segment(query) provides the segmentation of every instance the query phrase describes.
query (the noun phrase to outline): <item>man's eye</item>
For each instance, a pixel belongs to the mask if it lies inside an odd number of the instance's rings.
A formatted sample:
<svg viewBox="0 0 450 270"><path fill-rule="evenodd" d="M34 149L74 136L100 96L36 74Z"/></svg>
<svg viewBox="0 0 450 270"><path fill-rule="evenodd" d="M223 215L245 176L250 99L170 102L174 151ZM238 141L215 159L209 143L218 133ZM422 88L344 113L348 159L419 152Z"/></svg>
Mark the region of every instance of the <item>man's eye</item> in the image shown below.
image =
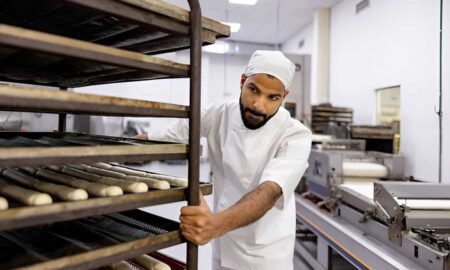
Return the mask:
<svg viewBox="0 0 450 270"><path fill-rule="evenodd" d="M253 87L249 87L250 91L253 93L255 93L257 90Z"/></svg>
<svg viewBox="0 0 450 270"><path fill-rule="evenodd" d="M279 100L280 97L276 96L273 96L269 98L272 100Z"/></svg>

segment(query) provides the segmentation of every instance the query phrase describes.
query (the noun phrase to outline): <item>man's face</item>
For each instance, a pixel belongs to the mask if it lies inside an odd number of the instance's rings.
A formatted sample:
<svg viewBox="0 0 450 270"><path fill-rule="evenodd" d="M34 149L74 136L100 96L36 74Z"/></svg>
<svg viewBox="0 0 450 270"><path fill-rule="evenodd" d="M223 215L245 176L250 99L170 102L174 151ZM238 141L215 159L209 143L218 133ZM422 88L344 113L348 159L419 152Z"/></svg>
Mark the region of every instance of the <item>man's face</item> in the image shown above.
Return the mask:
<svg viewBox="0 0 450 270"><path fill-rule="evenodd" d="M259 73L247 77L242 73L241 80L241 91L240 102L241 116L245 126L250 129L257 129L265 125L270 118L277 112L283 100L288 93L283 84L279 79L267 74Z"/></svg>

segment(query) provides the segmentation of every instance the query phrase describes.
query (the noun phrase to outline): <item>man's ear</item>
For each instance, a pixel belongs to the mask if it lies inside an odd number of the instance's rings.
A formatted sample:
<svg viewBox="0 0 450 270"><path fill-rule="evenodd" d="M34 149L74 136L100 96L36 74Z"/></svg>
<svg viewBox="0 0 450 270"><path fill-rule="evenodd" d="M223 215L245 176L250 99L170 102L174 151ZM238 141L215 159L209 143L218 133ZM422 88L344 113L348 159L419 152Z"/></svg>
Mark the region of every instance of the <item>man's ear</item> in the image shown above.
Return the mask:
<svg viewBox="0 0 450 270"><path fill-rule="evenodd" d="M283 98L284 98L289 94L289 90L286 89L284 92L284 94Z"/></svg>
<svg viewBox="0 0 450 270"><path fill-rule="evenodd" d="M242 88L247 78L247 77L244 72L241 76L240 83L240 87L242 91Z"/></svg>

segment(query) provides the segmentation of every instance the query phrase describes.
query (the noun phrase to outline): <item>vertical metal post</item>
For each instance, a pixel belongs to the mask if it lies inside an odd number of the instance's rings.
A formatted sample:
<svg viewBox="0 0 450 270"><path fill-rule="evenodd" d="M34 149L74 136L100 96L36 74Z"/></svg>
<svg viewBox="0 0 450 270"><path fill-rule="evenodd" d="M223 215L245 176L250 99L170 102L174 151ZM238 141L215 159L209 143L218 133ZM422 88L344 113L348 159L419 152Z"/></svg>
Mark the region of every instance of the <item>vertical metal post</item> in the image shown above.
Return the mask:
<svg viewBox="0 0 450 270"><path fill-rule="evenodd" d="M189 181L188 196L188 205L199 205L199 177L200 155L200 140L201 110L200 106L201 96L201 48L202 44L201 33L202 29L201 22L201 10L198 0L188 0L190 7L190 107L189 130L189 158L188 177ZM187 270L198 270L198 246L188 242L187 245Z"/></svg>
<svg viewBox="0 0 450 270"><path fill-rule="evenodd" d="M58 131L61 132L65 132L66 130L66 126L67 114L65 113L60 113L58 116ZM67 88L60 88L60 91L66 91L69 89Z"/></svg>

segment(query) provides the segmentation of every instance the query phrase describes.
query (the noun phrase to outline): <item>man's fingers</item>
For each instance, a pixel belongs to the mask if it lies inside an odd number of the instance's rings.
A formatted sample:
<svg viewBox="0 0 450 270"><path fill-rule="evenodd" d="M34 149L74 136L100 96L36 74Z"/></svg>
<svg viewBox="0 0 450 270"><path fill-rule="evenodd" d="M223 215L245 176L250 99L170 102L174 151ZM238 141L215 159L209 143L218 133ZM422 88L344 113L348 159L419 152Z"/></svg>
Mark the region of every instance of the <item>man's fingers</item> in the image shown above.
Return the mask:
<svg viewBox="0 0 450 270"><path fill-rule="evenodd" d="M189 241L193 243L198 245L202 245L207 243L214 238L215 232L214 233L215 228L213 225L213 214L209 208L205 200L201 194L200 197L200 206L185 206L180 209L180 226L183 236Z"/></svg>
<svg viewBox="0 0 450 270"><path fill-rule="evenodd" d="M192 215L200 215L205 214L211 212L211 211L206 201L201 193L200 192L199 202L200 202L199 206L185 206L180 209L180 214L183 215L189 216Z"/></svg>
<svg viewBox="0 0 450 270"><path fill-rule="evenodd" d="M185 225L189 225L194 226L199 228L203 228L209 225L208 219L207 219L200 217L197 218L196 216L180 216L180 220L181 224Z"/></svg>
<svg viewBox="0 0 450 270"><path fill-rule="evenodd" d="M209 214L210 212L210 210L207 205L205 206L185 206L180 209L180 215L187 216L195 216Z"/></svg>
<svg viewBox="0 0 450 270"><path fill-rule="evenodd" d="M211 229L210 225L206 219L199 219L192 217L180 217L180 228L184 231L188 231L197 235L204 233Z"/></svg>
<svg viewBox="0 0 450 270"><path fill-rule="evenodd" d="M199 237L197 237L194 233L188 232L183 231L182 234L187 240L193 243L198 245L199 243Z"/></svg>
<svg viewBox="0 0 450 270"><path fill-rule="evenodd" d="M184 232L194 234L196 234L198 230L194 227L190 225L186 224L180 224L180 227L183 233Z"/></svg>
<svg viewBox="0 0 450 270"><path fill-rule="evenodd" d="M201 213L200 208L199 206L185 206L180 209L180 214L184 216L188 216L199 215Z"/></svg>
<svg viewBox="0 0 450 270"><path fill-rule="evenodd" d="M189 241L197 245L203 245L209 242L209 240L204 239L198 236L196 236L190 233L186 233L182 232L183 236Z"/></svg>
<svg viewBox="0 0 450 270"><path fill-rule="evenodd" d="M201 234L203 230L202 230L195 226L193 226L189 224L181 224L180 226L182 231L188 233L195 235L197 235Z"/></svg>
<svg viewBox="0 0 450 270"><path fill-rule="evenodd" d="M195 216L182 216L184 215L180 216L179 221L180 219L181 224L185 224L194 225L196 220Z"/></svg>
<svg viewBox="0 0 450 270"><path fill-rule="evenodd" d="M182 234L188 241L193 242L194 236L194 235L188 232L182 231Z"/></svg>

